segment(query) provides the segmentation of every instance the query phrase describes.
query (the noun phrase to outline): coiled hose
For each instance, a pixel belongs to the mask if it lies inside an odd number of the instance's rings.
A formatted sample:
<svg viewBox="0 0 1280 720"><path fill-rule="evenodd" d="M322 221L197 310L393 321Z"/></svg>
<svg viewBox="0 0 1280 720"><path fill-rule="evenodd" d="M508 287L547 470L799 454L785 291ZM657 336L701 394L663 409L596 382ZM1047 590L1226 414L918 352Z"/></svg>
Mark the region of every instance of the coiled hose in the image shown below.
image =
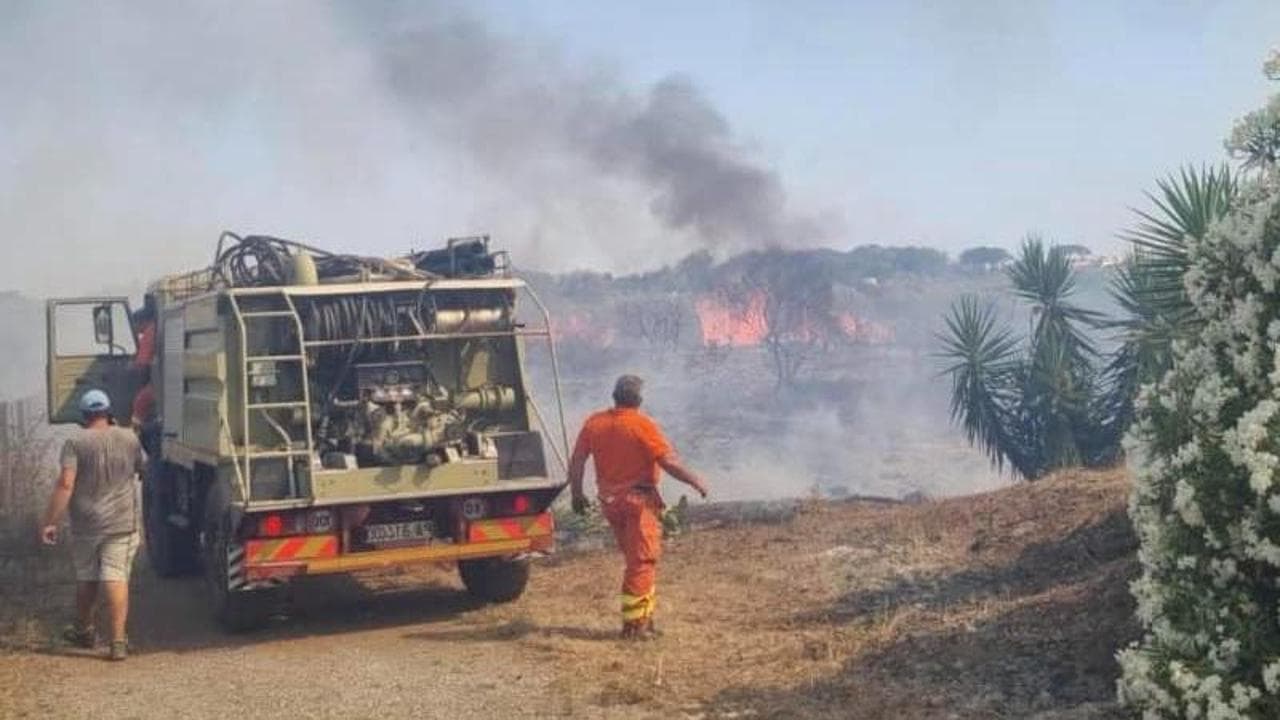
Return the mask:
<svg viewBox="0 0 1280 720"><path fill-rule="evenodd" d="M304 252L313 256L319 278L329 278L355 275L364 271L387 274L403 278L428 280L438 277L433 273L419 269L406 267L381 259L331 253L302 243L269 236L253 235L242 237L226 230L219 238L211 271L211 289L216 286L243 287L275 286L288 284L293 255Z"/></svg>

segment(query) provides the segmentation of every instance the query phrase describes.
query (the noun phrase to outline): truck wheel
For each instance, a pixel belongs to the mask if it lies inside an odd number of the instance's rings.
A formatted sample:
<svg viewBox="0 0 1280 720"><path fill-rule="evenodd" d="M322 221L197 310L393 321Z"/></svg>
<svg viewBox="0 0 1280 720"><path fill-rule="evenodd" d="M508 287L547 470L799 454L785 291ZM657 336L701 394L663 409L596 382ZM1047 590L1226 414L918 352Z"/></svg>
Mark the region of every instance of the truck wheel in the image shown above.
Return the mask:
<svg viewBox="0 0 1280 720"><path fill-rule="evenodd" d="M149 465L143 492L143 521L146 539L147 556L152 569L159 577L174 577L193 573L199 568L199 556L195 534L192 529L176 527L167 520L173 505L169 500L172 495L173 482L172 473L183 471L166 463L158 462Z"/></svg>
<svg viewBox="0 0 1280 720"><path fill-rule="evenodd" d="M229 521L225 501L216 489L212 489L206 505L206 517L202 541L204 573L214 618L226 632L241 633L257 629L266 624L282 599L282 587L249 590L233 589L232 565L235 560L230 543Z"/></svg>
<svg viewBox="0 0 1280 720"><path fill-rule="evenodd" d="M220 625L226 632L236 634L250 632L265 627L281 602L281 596L277 589L264 590L228 591L216 617Z"/></svg>
<svg viewBox="0 0 1280 720"><path fill-rule="evenodd" d="M461 578L468 592L473 596L486 602L503 603L512 601L520 597L526 588L530 575L530 563L526 560L519 560L512 558L483 558L483 559L459 561L458 565Z"/></svg>

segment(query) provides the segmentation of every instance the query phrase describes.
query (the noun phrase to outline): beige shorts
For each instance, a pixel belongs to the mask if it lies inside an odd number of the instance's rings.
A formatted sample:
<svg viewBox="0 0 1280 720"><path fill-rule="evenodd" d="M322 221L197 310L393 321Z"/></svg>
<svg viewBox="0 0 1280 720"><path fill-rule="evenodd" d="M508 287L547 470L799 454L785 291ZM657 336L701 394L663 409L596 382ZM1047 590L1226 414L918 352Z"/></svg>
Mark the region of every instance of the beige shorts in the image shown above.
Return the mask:
<svg viewBox="0 0 1280 720"><path fill-rule="evenodd" d="M82 582L120 581L128 582L140 539L138 532L101 536L77 537L73 536L71 544L76 580Z"/></svg>

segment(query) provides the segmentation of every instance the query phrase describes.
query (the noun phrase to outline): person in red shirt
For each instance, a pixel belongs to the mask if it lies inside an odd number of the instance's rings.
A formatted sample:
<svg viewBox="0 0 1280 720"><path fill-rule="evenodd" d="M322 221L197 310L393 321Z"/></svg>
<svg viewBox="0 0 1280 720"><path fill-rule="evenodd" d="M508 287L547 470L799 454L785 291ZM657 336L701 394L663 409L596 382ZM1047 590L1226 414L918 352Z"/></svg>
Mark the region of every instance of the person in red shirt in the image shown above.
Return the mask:
<svg viewBox="0 0 1280 720"><path fill-rule="evenodd" d="M623 622L622 636L628 640L653 636L653 615L656 603L656 565L661 553L662 528L660 516L664 506L658 490L661 469L695 490L705 499L708 489L702 478L682 465L657 423L640 411L643 382L638 376L624 375L618 379L613 392L614 407L594 414L587 419L577 439L569 467L569 478L574 512L585 513L588 503L582 486L587 457L594 458L596 481L602 512L612 529L625 560L621 599Z"/></svg>
<svg viewBox="0 0 1280 720"><path fill-rule="evenodd" d="M136 370L150 367L154 361L155 353L156 327L157 317L155 300L153 296L147 294L144 298L144 306L134 313L131 319L137 338L137 345L134 358L131 363L131 367Z"/></svg>
<svg viewBox="0 0 1280 720"><path fill-rule="evenodd" d="M133 314L132 323L137 335L137 345L135 355L130 364L130 370L138 377L138 387L131 404L131 425L138 434L149 456L156 458L159 452L160 429L156 423L156 394L152 379L152 368L155 361L156 326L157 318L154 297L146 294L143 307Z"/></svg>

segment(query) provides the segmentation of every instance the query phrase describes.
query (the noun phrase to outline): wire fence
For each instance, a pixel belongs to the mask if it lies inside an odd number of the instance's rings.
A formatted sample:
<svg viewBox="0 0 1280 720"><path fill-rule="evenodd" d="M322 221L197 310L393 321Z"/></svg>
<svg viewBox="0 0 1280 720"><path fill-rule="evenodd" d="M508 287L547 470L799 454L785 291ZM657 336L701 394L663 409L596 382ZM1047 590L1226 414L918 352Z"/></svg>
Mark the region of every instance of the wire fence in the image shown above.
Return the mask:
<svg viewBox="0 0 1280 720"><path fill-rule="evenodd" d="M7 594L6 590L30 589L57 580L53 576L58 568L51 566L46 569L49 553L43 553L37 538L39 516L49 495L54 477L53 453L55 437L46 424L42 404L33 398L13 401L0 401L0 595Z"/></svg>

